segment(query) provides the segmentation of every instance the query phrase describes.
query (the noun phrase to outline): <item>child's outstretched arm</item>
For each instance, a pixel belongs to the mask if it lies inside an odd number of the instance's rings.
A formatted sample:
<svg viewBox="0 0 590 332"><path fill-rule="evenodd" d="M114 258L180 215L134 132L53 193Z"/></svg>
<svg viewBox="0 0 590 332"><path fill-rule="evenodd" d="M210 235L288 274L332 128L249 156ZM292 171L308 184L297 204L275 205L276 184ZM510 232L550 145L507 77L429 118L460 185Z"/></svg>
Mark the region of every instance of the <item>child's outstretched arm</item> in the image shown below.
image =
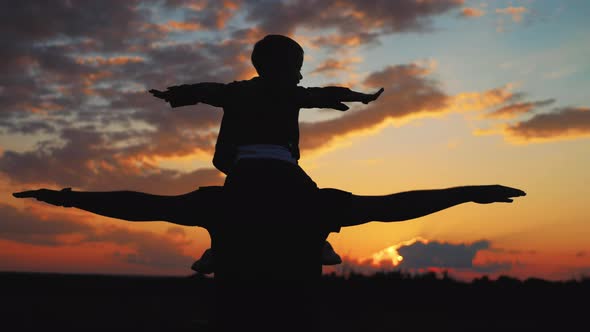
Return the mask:
<svg viewBox="0 0 590 332"><path fill-rule="evenodd" d="M154 89L148 90L154 97L162 99L170 104L170 106L174 108L183 106L194 105L201 103L205 103L214 106L222 106L224 96L225 84L221 83L203 82L205 83L187 84L168 87L166 91L161 91Z"/></svg>
<svg viewBox="0 0 590 332"><path fill-rule="evenodd" d="M323 87L321 88L301 88L303 92L299 97L300 106L303 108L330 108L342 111L346 111L350 108L342 102L360 102L367 104L379 98L384 90L383 88L379 89L377 92L368 94L355 91L345 87Z"/></svg>
<svg viewBox="0 0 590 332"><path fill-rule="evenodd" d="M526 196L525 192L519 189L498 185L478 185L474 186L466 186L443 189L423 190L410 191L381 196L364 196L352 195L350 203L351 214L355 216L349 219L348 223L340 226L351 226L358 225L373 221L388 222L394 222L408 220L428 215L463 203L472 202L482 204L486 204L499 202L512 203L514 197Z"/></svg>
<svg viewBox="0 0 590 332"><path fill-rule="evenodd" d="M211 222L211 214L206 212L214 205L211 201L215 202L219 199L216 195L220 192L215 190L205 191L199 190L188 194L173 196L154 195L141 192L128 191L95 192L75 191L68 188L60 190L42 189L12 193L15 198L33 198L53 205L67 207L74 207L103 216L137 222L148 221L166 221L181 225L206 227L205 222Z"/></svg>

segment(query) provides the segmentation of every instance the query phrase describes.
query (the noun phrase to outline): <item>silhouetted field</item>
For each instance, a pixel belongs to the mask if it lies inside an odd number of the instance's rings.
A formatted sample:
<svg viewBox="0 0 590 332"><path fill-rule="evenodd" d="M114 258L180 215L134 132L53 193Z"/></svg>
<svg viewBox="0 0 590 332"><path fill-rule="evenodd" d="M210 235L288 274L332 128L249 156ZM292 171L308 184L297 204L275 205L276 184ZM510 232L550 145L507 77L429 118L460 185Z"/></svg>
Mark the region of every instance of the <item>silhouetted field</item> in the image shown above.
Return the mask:
<svg viewBox="0 0 590 332"><path fill-rule="evenodd" d="M551 282L538 279L520 280L502 276L496 280L478 279L468 283L446 278L438 278L433 274L411 276L401 273L388 273L370 276L352 275L348 278L325 276L323 286L318 290L322 295L323 318L330 331L439 331L443 330L468 331L545 330L549 328L559 331L583 330L588 327L590 280ZM12 273L0 273L1 331L209 331L208 322L214 292L211 278L195 277L153 277Z"/></svg>

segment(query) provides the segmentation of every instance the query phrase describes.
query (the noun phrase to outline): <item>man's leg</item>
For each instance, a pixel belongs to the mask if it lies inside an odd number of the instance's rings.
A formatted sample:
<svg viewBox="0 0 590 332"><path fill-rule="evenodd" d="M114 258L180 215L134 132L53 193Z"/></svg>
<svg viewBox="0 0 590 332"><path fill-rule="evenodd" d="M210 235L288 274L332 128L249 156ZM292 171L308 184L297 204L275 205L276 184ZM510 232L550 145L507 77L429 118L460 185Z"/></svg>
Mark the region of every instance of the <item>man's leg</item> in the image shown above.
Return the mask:
<svg viewBox="0 0 590 332"><path fill-rule="evenodd" d="M215 217L219 212L219 207L221 203L221 187L203 187L192 192L180 195L164 196L132 191L113 191L97 192L43 189L19 192L12 194L18 198L34 198L40 201L59 206L77 208L103 216L135 222L152 221L165 221L186 226L196 226L205 227L214 221Z"/></svg>

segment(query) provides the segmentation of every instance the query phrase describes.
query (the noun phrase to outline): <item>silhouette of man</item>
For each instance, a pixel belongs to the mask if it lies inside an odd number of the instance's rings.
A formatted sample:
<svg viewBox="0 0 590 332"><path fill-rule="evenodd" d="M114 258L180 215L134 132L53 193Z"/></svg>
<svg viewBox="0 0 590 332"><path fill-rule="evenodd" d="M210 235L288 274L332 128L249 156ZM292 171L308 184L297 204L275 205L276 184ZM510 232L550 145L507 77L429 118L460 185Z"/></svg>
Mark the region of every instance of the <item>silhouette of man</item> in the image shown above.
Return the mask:
<svg viewBox="0 0 590 332"><path fill-rule="evenodd" d="M291 330L302 329L312 331L320 324L315 319L319 312L316 306L321 290L317 288L317 280L321 275L321 262L317 260L310 262L298 262L299 266L291 265L291 260L300 254L295 250L316 247L321 245L302 241L311 237L303 235L300 240L288 243L295 248L288 255L284 253L267 266L285 274L272 275L272 271L263 280L269 284L259 284L260 272L256 263L250 260L254 258L262 263L258 254L251 255L250 243L245 243L242 248L235 248L234 261L243 269L241 278L253 280L249 286L230 282L226 289L220 289L224 302L217 304L219 330L237 328L256 327L261 330ZM223 222L219 211L227 208L221 187L202 187L192 192L180 195L164 196L131 191L93 192L42 189L19 192L12 195L19 198L34 198L57 206L74 207L104 216L132 221L166 221L185 226L197 226L206 228L211 232L213 242L217 234L217 222ZM511 203L513 197L525 196L524 191L499 185L482 185L424 190L416 190L385 195L363 196L329 188L319 190L316 214L319 225L326 220L336 220L340 223L321 226L335 228L358 225L370 222L397 222L421 217L462 203L473 202L481 204L500 202ZM263 299L274 302L260 303L257 298L239 296L256 296L258 291L262 291ZM301 271L295 269L306 264L308 268ZM283 234L275 235L271 238L280 238ZM309 281L299 285L301 279ZM269 295L270 290L278 293ZM241 289L236 286L253 288ZM283 312L288 309L293 311Z"/></svg>

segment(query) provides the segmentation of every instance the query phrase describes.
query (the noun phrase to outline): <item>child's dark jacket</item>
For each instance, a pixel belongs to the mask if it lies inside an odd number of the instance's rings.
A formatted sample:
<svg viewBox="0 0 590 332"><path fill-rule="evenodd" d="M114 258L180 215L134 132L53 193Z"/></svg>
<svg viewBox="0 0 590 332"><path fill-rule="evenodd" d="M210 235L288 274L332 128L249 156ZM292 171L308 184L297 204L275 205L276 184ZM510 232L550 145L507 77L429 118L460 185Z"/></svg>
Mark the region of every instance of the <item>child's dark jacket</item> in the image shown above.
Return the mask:
<svg viewBox="0 0 590 332"><path fill-rule="evenodd" d="M190 93L181 100L176 101L173 107L195 104L200 102L223 108L224 113L217 141L213 162L218 169L227 174L234 163L238 146L256 144L271 144L283 146L290 150L294 159L299 160L299 109L304 108L331 108L342 109L342 96L351 91L347 88L341 87L329 87L307 88L299 86L280 86L267 81L260 77L256 77L249 80L237 81L228 84L218 83L199 83L188 86Z"/></svg>

